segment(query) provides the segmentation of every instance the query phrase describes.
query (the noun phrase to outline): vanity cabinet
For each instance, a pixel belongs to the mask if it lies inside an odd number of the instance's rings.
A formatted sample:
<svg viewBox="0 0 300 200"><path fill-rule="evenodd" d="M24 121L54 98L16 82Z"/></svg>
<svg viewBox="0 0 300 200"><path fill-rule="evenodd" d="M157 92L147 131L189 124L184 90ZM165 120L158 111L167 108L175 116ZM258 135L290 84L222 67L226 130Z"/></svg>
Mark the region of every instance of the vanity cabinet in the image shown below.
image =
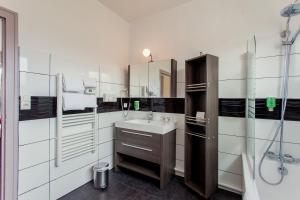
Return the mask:
<svg viewBox="0 0 300 200"><path fill-rule="evenodd" d="M152 178L160 182L160 188L164 188L165 185L169 182L172 177L174 173L175 161L175 148L176 130L163 134L152 133L128 129L120 128L116 128L115 156L115 169L123 168L128 169Z"/></svg>

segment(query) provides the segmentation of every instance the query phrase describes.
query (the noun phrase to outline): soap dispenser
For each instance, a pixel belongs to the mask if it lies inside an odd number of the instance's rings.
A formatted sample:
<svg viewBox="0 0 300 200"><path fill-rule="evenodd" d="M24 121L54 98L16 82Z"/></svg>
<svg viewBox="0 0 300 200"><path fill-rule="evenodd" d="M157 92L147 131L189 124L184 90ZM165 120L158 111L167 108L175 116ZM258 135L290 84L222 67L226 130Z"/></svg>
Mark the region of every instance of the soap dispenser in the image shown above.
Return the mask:
<svg viewBox="0 0 300 200"><path fill-rule="evenodd" d="M266 101L266 105L268 109L269 112L273 112L275 107L276 107L276 101L275 97L267 97Z"/></svg>

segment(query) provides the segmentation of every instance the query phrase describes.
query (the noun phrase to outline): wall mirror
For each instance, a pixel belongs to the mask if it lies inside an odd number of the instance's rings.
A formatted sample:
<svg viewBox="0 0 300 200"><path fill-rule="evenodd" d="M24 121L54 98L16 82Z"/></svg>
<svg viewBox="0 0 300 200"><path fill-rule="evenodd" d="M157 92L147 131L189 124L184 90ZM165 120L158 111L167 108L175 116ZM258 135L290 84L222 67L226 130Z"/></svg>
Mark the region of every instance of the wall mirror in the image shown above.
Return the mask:
<svg viewBox="0 0 300 200"><path fill-rule="evenodd" d="M169 98L177 96L177 61L173 59L168 60L154 61L149 63L130 65L128 67L128 77L129 93L130 97L140 97L163 98Z"/></svg>

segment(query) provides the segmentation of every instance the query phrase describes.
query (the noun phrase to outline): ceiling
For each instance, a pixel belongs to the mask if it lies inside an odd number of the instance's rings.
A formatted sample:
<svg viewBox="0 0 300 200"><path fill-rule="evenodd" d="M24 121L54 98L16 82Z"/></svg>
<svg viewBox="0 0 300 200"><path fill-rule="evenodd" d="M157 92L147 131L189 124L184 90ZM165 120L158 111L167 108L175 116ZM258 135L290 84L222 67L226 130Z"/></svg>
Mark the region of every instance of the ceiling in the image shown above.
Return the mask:
<svg viewBox="0 0 300 200"><path fill-rule="evenodd" d="M157 13L175 6L191 1L192 0L99 0L101 3L110 9L129 22L148 16L149 16L154 13Z"/></svg>

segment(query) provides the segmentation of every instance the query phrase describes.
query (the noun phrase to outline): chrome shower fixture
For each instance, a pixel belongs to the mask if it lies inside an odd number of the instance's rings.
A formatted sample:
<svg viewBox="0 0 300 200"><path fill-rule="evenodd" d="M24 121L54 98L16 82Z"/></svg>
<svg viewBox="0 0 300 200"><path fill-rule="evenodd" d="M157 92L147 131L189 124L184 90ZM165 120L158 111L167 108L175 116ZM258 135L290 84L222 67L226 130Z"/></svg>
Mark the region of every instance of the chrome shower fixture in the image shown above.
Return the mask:
<svg viewBox="0 0 300 200"><path fill-rule="evenodd" d="M294 2L296 3L291 4L288 6L287 6L281 10L281 13L280 13L282 17L290 17L300 14L300 3Z"/></svg>

